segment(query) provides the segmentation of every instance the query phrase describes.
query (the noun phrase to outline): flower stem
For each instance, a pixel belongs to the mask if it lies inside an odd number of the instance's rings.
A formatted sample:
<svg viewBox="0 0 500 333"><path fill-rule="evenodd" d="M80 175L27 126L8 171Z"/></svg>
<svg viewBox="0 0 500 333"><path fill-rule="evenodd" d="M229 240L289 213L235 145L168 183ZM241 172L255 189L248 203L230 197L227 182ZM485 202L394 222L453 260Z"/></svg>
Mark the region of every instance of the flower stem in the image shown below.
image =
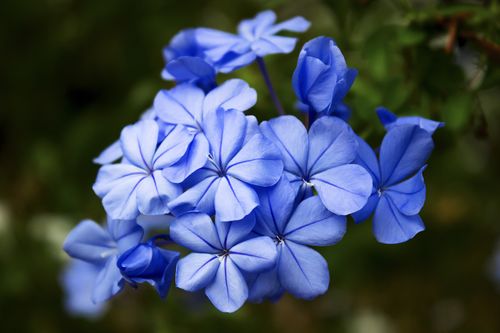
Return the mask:
<svg viewBox="0 0 500 333"><path fill-rule="evenodd" d="M270 95L277 110L280 115L284 115L285 113L281 103L274 89L272 84L263 58L261 57L257 57L256 60L262 75L268 88Z"/></svg>

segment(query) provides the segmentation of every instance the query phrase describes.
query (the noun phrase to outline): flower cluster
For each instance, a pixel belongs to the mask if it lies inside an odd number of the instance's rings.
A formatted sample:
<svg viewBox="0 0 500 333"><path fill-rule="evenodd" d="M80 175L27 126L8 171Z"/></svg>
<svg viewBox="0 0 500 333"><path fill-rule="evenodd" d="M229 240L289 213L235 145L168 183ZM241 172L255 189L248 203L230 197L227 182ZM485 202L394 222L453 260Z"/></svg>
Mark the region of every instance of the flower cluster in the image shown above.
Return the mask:
<svg viewBox="0 0 500 333"><path fill-rule="evenodd" d="M135 287L144 283L152 285L161 297L166 297L173 280L178 288L193 292L203 290L213 305L222 312L235 312L247 301L260 302L266 299L276 300L286 292L301 299L311 299L327 292L330 280L328 263L313 247L337 244L345 235L347 215L360 223L373 215L373 234L380 243L399 243L407 241L425 228L419 214L424 204L426 191L423 172L433 147L432 133L444 124L418 117L397 117L385 108L376 109L386 133L379 148L374 150L346 123L351 111L343 101L357 75L357 70L348 67L341 51L331 38L319 37L307 42L300 53L292 82L298 101L297 106L306 116L305 126L296 116L284 115L261 122L247 112L256 104L257 94L244 80L232 79L221 83L216 81L217 74L231 72L254 62L258 64L278 112L284 114L262 59L269 54L290 53L297 42L296 38L276 35L281 31L304 32L310 23L300 16L277 24L273 11L266 11L239 24L237 35L207 28L185 29L175 36L164 50L166 65L162 73L163 78L176 81L175 88L158 91L152 106L137 123L124 127L119 140L102 152L95 162L101 165L93 189L101 199L108 221L104 227L90 220L84 220L69 233L63 248L76 261L68 270L64 280L73 310L88 313L102 309L102 303L117 294L127 285ZM175 243L191 252L184 256L170 248ZM152 226L159 223L164 233L151 234Z"/></svg>

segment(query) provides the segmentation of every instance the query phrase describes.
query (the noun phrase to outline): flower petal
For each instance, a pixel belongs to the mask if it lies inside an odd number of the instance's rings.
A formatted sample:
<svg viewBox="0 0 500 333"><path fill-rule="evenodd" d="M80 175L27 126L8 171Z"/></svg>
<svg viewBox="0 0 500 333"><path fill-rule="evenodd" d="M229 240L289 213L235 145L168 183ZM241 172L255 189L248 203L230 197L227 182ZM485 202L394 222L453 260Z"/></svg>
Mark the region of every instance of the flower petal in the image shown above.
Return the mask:
<svg viewBox="0 0 500 333"><path fill-rule="evenodd" d="M201 289L212 283L219 267L220 263L217 256L213 254L199 253L192 253L179 260L177 265L176 276L175 278L177 287L184 290L193 292Z"/></svg>
<svg viewBox="0 0 500 333"><path fill-rule="evenodd" d="M181 84L169 90L161 90L156 96L154 102L154 108L156 113L160 119L167 123L174 124L182 124L188 126L198 128L202 117L202 106L205 95L202 89L190 84Z"/></svg>
<svg viewBox="0 0 500 333"><path fill-rule="evenodd" d="M274 34L283 30L294 32L303 32L307 30L310 26L311 25L309 21L304 18L300 16L297 16L277 24L273 25L272 28L267 31L269 33Z"/></svg>
<svg viewBox="0 0 500 333"><path fill-rule="evenodd" d="M245 279L237 267L231 259L226 257L220 264L213 282L206 288L205 293L215 307L222 312L234 312L242 306L248 297L248 288Z"/></svg>
<svg viewBox="0 0 500 333"><path fill-rule="evenodd" d="M121 291L124 285L124 281L117 265L117 257L113 256L107 261L105 265L101 271L98 275L95 283L92 298L93 303L99 303L104 302L108 300L115 295Z"/></svg>
<svg viewBox="0 0 500 333"><path fill-rule="evenodd" d="M283 172L283 164L279 150L274 146L272 142L260 134L255 134L242 148L227 165L226 170L227 174L239 179L247 183L259 186L271 186L277 183L281 177Z"/></svg>
<svg viewBox="0 0 500 333"><path fill-rule="evenodd" d="M252 43L252 49L259 57L263 57L272 54L279 54L277 53L287 54L293 51L297 42L297 38L292 37L276 36L270 35L260 37L259 39Z"/></svg>
<svg viewBox="0 0 500 333"><path fill-rule="evenodd" d="M262 122L260 126L263 134L280 150L284 165L285 170L301 177L305 176L307 169L307 159L309 143L307 131L301 122L296 117L290 116L283 116Z"/></svg>
<svg viewBox="0 0 500 333"><path fill-rule="evenodd" d="M169 203L169 207L174 214L174 215L178 215L195 210L212 215L214 212L214 204L216 192L219 186L220 178L212 175L201 180L195 185L187 190Z"/></svg>
<svg viewBox="0 0 500 333"><path fill-rule="evenodd" d="M140 243L142 239L144 234L144 230L137 224L135 220L113 220L108 218L107 224L107 228L109 233L111 237L116 243L119 255L135 246Z"/></svg>
<svg viewBox="0 0 500 333"><path fill-rule="evenodd" d="M396 127L389 131L384 138L380 150L381 182L385 187L390 186L401 181L417 172L425 163L429 157L434 147L432 136L427 132L416 126L405 125Z"/></svg>
<svg viewBox="0 0 500 333"><path fill-rule="evenodd" d="M294 207L295 199L297 195L297 191L293 188L287 178L284 175L275 186L263 189L259 191L259 199L260 203L259 207L255 210L256 214L257 222L255 229L259 234L266 235L272 237L283 234L286 225L293 211Z"/></svg>
<svg viewBox="0 0 500 333"><path fill-rule="evenodd" d="M259 203L258 197L255 191L247 184L231 176L227 176L220 179L219 185L215 194L215 210L217 219L224 222L233 221L239 221L249 214Z"/></svg>
<svg viewBox="0 0 500 333"><path fill-rule="evenodd" d="M123 153L121 149L121 144L119 140L117 140L101 152L98 157L94 158L93 161L94 163L102 165L109 164L119 159L123 156Z"/></svg>
<svg viewBox="0 0 500 333"><path fill-rule="evenodd" d="M276 265L273 269L263 272L251 275L247 280L249 290L249 294L248 301L255 302L259 303L268 298L273 299L279 297L283 293L283 289L279 280L278 275L278 270Z"/></svg>
<svg viewBox="0 0 500 333"><path fill-rule="evenodd" d="M222 222L217 220L215 224L219 238L221 244L223 249L228 250L240 242L249 237L249 236L255 225L255 218L254 214L250 214L243 219L238 221L228 222Z"/></svg>
<svg viewBox="0 0 500 333"><path fill-rule="evenodd" d="M321 199L326 208L332 212L339 215L346 215L351 214L361 209L365 205L372 190L372 179L368 172L359 165L351 164L347 164L327 170L315 175L311 180Z"/></svg>
<svg viewBox="0 0 500 333"><path fill-rule="evenodd" d="M357 143L356 136L347 123L335 117L322 117L313 123L309 131L309 140L308 169L311 176L326 170L351 162L355 159L357 151Z"/></svg>
<svg viewBox="0 0 500 333"><path fill-rule="evenodd" d="M276 245L270 237L264 236L249 239L234 246L230 249L229 256L240 269L249 272L257 272L264 271L271 268L275 265L277 254Z"/></svg>
<svg viewBox="0 0 500 333"><path fill-rule="evenodd" d="M206 163L208 158L209 150L208 142L203 133L197 133L187 149L183 157L176 163L163 169L163 175L170 181L174 183L181 183L194 172L203 167Z"/></svg>
<svg viewBox="0 0 500 333"><path fill-rule="evenodd" d="M72 257L78 259L91 263L99 263L103 262L115 246L113 239L110 236L104 229L92 220L82 220L68 235L64 243L63 248L66 253Z"/></svg>
<svg viewBox="0 0 500 333"><path fill-rule="evenodd" d="M127 161L138 167L146 170L152 168L152 164L153 158L156 148L158 142L159 128L155 121L151 120L143 120L133 125L126 126L122 131L120 139L122 151Z"/></svg>
<svg viewBox="0 0 500 333"><path fill-rule="evenodd" d="M358 146L357 150L357 154L356 158L354 162L360 165L366 169L371 175L374 181L374 186L378 187L380 180L380 170L378 160L376 155L372 148L361 138L357 137Z"/></svg>
<svg viewBox="0 0 500 333"><path fill-rule="evenodd" d="M284 289L296 297L304 299L311 299L324 293L328 290L329 282L329 276L328 265L325 259L319 253L312 249L303 245L298 244L291 241L286 241L279 246L282 246L281 255L278 260L278 273L280 281Z"/></svg>
<svg viewBox="0 0 500 333"><path fill-rule="evenodd" d="M378 193L372 193L368 199L368 200L364 207L358 211L352 214L353 220L354 218L355 223L360 223L368 219L372 214L375 210L378 204L379 198L379 197Z"/></svg>
<svg viewBox="0 0 500 333"><path fill-rule="evenodd" d="M93 187L94 192L100 197L102 198L118 184L122 183L126 179L134 179L138 181L147 175L146 171L133 165L129 164L119 163L121 164L111 164L102 166L99 170L96 181Z"/></svg>
<svg viewBox="0 0 500 333"><path fill-rule="evenodd" d="M211 219L208 215L200 213L187 213L175 219L170 228L170 237L178 244L196 252L209 253L218 253L222 251L222 246L215 226Z"/></svg>
<svg viewBox="0 0 500 333"><path fill-rule="evenodd" d="M204 112L212 112L219 108L226 110L234 109L240 111L245 111L254 106L257 100L257 92L244 81L240 79L230 79L208 93L204 101L203 108Z"/></svg>
<svg viewBox="0 0 500 333"><path fill-rule="evenodd" d="M424 166L419 171L416 175L405 181L396 185L389 187L385 192L390 198L400 212L406 215L413 215L418 214L424 205L426 194L426 189L423 176Z"/></svg>
<svg viewBox="0 0 500 333"><path fill-rule="evenodd" d="M301 202L290 219L284 231L284 236L287 240L291 240L297 243L306 245L319 246L333 245L341 240L346 231L346 218L343 216L339 216L332 213L325 207L318 196L313 196Z"/></svg>
<svg viewBox="0 0 500 333"><path fill-rule="evenodd" d="M386 244L395 244L405 242L412 238L418 233L425 229L423 222L419 216L417 215L408 216L401 213L389 197L383 194L374 213L373 224L373 232L378 242Z"/></svg>
<svg viewBox="0 0 500 333"><path fill-rule="evenodd" d="M180 186L172 183L165 179L160 170L156 170L148 177L141 181L137 188L137 196L138 208L141 214L148 215L159 215L168 214L170 211L168 204L171 200L179 196L183 192Z"/></svg>
<svg viewBox="0 0 500 333"><path fill-rule="evenodd" d="M178 161L183 157L194 138L197 133L182 125L177 125L167 136L162 142L154 154L153 163L153 169L158 170L172 165Z"/></svg>

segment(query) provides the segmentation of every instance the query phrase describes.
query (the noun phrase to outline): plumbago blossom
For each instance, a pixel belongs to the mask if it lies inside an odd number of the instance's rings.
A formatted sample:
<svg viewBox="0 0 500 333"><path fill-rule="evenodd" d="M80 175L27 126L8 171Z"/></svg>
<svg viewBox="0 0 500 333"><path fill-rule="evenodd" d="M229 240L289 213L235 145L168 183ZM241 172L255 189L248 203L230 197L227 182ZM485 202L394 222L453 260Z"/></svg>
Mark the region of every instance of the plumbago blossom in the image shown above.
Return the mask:
<svg viewBox="0 0 500 333"><path fill-rule="evenodd" d="M286 115L272 84L262 57L274 54L287 54L294 50L297 38L277 35L280 31L304 32L310 23L300 16L276 24L276 15L270 10L239 23L237 35L207 28L186 29L178 33L164 49L166 64L161 76L176 83L173 88L160 90L152 103L152 107L135 123L124 127L118 140L102 152L94 161L100 167L92 190L100 197L107 216L106 226L85 219L71 231L62 247L74 260L62 278L68 297L67 305L70 312L95 316L104 309L103 303L116 295L126 286L151 285L163 299L173 285L188 292L204 292L212 304L222 312L235 312L246 302L277 301L285 292L307 301L326 293L330 286L330 271L327 260L314 247L331 246L341 241L347 229L348 215L358 223L372 217L373 232L378 242L388 244L406 242L426 228L419 214L424 205L426 190L423 173L434 146L432 134L445 124L419 117L399 117L384 108L378 108L377 113L386 132L380 147L373 149L347 124L351 111L344 101L358 73L348 66L339 47L332 38L318 37L306 43L300 52L295 72L290 77L300 111L305 111L304 125L296 116ZM257 62L279 116L260 122L251 112L257 100L257 92L241 79L217 80L217 74L230 72ZM188 253L184 256L172 249L174 245L184 247Z"/></svg>

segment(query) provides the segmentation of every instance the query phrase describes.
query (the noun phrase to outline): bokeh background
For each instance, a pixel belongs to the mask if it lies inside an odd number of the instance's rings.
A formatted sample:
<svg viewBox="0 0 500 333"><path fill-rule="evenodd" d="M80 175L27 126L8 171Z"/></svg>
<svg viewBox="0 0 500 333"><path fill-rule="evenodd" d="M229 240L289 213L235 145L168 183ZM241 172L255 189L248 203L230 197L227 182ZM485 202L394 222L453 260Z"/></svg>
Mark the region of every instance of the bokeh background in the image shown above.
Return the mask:
<svg viewBox="0 0 500 333"><path fill-rule="evenodd" d="M498 1L368 0L248 0L244 1L86 0L1 0L0 11L0 332L290 332L404 333L423 332L500 332L500 67L500 5ZM283 19L301 14L313 22L309 31L301 36L294 54L266 57L274 83L288 112L293 113L294 97L290 80L301 44L317 35L335 37L350 65L360 72L346 102L353 107L352 127L375 145L384 135L373 108L384 104L399 115L419 115L447 122L435 135L436 147L425 174L429 196L422 214L428 229L404 245L379 245L372 236L370 223L356 225L350 220L346 237L340 244L320 250L329 261L333 279L329 293L311 302L285 297L276 304L246 305L234 315L219 314L204 298L173 289L166 301L160 301L151 288L128 290L112 301L105 314L92 320L68 315L64 309L64 295L58 281L67 259L60 247L68 231L83 218L103 219L103 211L91 188L98 168L90 160L118 137L122 126L134 122L150 105L158 89L170 86L159 78L163 63L161 49L179 29L203 25L233 32L238 21L270 7ZM248 81L259 93L259 100L253 112L262 119L276 116L263 81L255 65L232 73Z"/></svg>

